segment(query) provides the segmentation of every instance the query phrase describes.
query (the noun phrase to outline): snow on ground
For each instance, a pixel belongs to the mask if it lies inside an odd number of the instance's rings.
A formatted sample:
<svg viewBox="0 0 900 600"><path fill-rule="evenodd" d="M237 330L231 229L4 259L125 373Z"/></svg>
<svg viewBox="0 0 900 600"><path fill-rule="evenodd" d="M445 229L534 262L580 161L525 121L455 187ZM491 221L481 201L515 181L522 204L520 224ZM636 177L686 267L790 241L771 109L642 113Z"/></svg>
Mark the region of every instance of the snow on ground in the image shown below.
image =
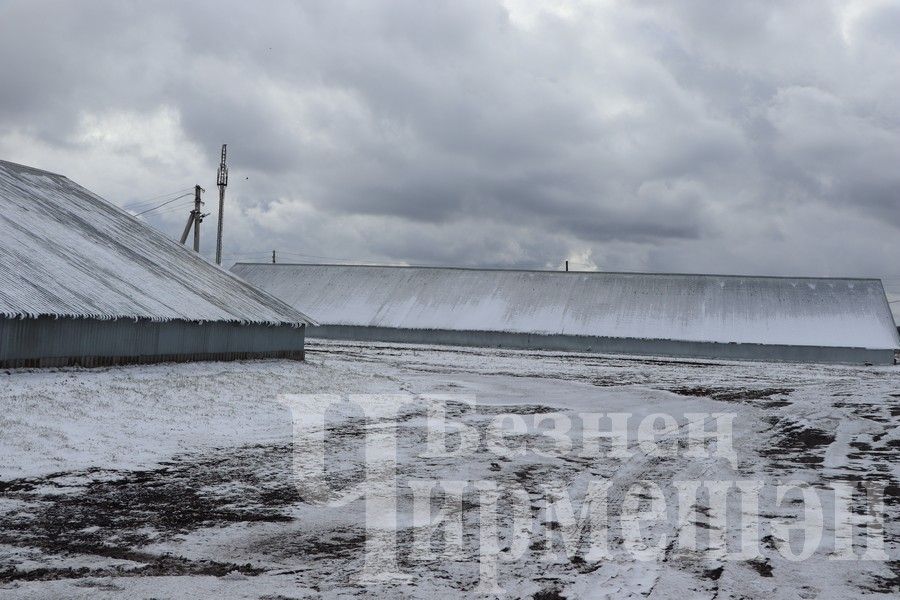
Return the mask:
<svg viewBox="0 0 900 600"><path fill-rule="evenodd" d="M479 514L477 503L441 504L461 525L462 550L454 557L418 555L413 541L423 525L413 519L410 493L398 492L397 565L408 578L370 586L358 583L365 561L390 558L367 546L365 501L358 499L335 506L313 502L293 475L296 458L304 459L309 448L294 438L290 411L278 400L279 394L450 394L447 417L486 438L494 419L512 414L530 425L510 438L527 451L503 456L484 450L462 457L422 456L430 399L413 401L397 416L399 480L489 480L502 491L524 490L537 528L520 558L498 564L498 583L510 598L808 598L893 597L900 589L898 498L900 438L900 369L673 360L515 351L320 342L311 346L307 362L271 361L145 366L97 370L13 371L0 376L0 597L201 598L409 597L471 596L478 580ZM831 560L827 556L836 531L826 521L823 546L807 560L791 562L778 549L781 539L769 533L757 559L733 560L668 547L654 560L634 560L614 534L609 558L565 554L561 541L569 526L545 505L544 485L555 482L570 491L576 516L590 480L612 479L608 511L615 516L627 501L624 490L640 480L658 483L668 505L674 504L673 482L685 480L804 481L823 491L833 482L880 481L884 486L886 560ZM628 459L574 452L552 453L537 420L590 412L631 413L630 434L647 414L664 413L675 418L679 430L660 444L683 432L690 413L733 413L737 469L722 457L658 456L632 442ZM327 473L336 489L361 480L363 438L386 427L383 420L368 421L348 409L329 422ZM763 530L780 517L797 516L797 502L775 505L763 493ZM644 532L675 539L682 530L673 518L644 526ZM589 438L582 423L567 434L577 449ZM696 520L713 533L719 524L700 507ZM823 494L826 515L835 502ZM712 534L699 541L712 547Z"/></svg>
<svg viewBox="0 0 900 600"><path fill-rule="evenodd" d="M265 441L272 437L289 440L290 412L277 402L277 394L322 392L340 393L394 391L398 383L372 366L349 369L340 361L313 360L303 363L288 361L254 361L239 363L191 363L128 368L15 371L0 376L3 388L0 421L0 478L5 479L95 467L121 469L155 464L162 458L215 446L237 446Z"/></svg>

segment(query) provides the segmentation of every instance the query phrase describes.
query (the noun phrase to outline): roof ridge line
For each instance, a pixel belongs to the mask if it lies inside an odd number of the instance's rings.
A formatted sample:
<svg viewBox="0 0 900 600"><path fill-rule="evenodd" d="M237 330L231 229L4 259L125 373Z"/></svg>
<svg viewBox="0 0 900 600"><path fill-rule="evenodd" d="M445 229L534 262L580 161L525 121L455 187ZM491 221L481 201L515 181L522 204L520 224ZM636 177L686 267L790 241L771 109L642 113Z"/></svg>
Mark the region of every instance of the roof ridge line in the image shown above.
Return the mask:
<svg viewBox="0 0 900 600"><path fill-rule="evenodd" d="M506 268L494 267L437 266L419 265L390 265L368 264L314 263L295 263L247 262L241 261L233 264L240 265L275 267L297 266L304 267L339 267L447 270L493 272L507 272L542 273L564 275L627 275L697 277L714 277L756 279L838 281L842 280L859 281L873 281L882 282L881 278L875 277L841 276L805 276L801 275L789 276L707 273L616 271L560 271L545 269Z"/></svg>

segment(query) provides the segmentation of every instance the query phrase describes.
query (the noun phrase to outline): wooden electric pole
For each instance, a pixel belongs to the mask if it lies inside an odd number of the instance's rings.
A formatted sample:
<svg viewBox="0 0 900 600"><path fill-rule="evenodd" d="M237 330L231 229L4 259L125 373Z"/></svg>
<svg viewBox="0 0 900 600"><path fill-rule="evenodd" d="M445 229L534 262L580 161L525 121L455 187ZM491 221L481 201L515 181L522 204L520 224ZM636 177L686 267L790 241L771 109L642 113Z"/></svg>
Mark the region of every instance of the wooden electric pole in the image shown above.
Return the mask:
<svg viewBox="0 0 900 600"><path fill-rule="evenodd" d="M188 219L185 228L181 237L180 242L182 245L185 244L187 238L190 232L191 228L194 223L194 211L190 211Z"/></svg>
<svg viewBox="0 0 900 600"><path fill-rule="evenodd" d="M219 168L217 174L217 183L219 190L219 206L217 235L216 252L216 264L221 266L222 252L223 217L225 189L228 179L228 170L226 164L226 151L227 145L223 144L221 152L221 159Z"/></svg>
<svg viewBox="0 0 900 600"><path fill-rule="evenodd" d="M181 238L180 243L184 245L192 227L194 230L194 242L193 247L194 251L199 253L200 245L200 224L207 215L202 213L202 205L201 194L204 190L198 184L195 187L194 209L190 212L189 217Z"/></svg>
<svg viewBox="0 0 900 600"><path fill-rule="evenodd" d="M198 184L195 188L195 206L194 211L195 215L194 236L194 251L199 253L200 247L200 228L199 226L203 218L201 211L202 202L201 195L202 190Z"/></svg>

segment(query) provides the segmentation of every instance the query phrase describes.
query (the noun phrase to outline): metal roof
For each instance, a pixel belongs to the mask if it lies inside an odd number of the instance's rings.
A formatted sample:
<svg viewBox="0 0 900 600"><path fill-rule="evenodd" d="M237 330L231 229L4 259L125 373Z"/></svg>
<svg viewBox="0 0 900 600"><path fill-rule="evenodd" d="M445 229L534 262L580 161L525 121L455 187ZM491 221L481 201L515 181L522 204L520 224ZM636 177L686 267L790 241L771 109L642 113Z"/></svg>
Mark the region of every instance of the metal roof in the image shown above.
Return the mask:
<svg viewBox="0 0 900 600"><path fill-rule="evenodd" d="M211 263L61 175L0 160L0 315L6 318L48 316L108 319L127 318L156 320L215 321L298 325L312 323L304 314Z"/></svg>
<svg viewBox="0 0 900 600"><path fill-rule="evenodd" d="M713 342L871 348L880 349L899 348L900 341L879 279L767 277L710 275L532 271L386 266L257 264L237 263L231 271L294 306L301 307L323 325L347 325L415 329L488 331Z"/></svg>

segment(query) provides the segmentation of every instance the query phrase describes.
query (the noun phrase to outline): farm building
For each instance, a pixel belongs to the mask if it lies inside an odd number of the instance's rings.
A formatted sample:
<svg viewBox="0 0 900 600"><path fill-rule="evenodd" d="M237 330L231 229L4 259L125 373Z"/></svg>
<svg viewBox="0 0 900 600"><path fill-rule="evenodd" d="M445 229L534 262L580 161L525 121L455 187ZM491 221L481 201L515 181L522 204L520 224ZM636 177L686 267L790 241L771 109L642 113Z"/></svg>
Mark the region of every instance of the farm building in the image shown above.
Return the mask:
<svg viewBox="0 0 900 600"><path fill-rule="evenodd" d="M167 361L269 357L303 358L305 327L311 322L304 314L222 270L61 175L0 161L0 367L122 364Z"/></svg>
<svg viewBox="0 0 900 600"><path fill-rule="evenodd" d="M654 274L331 265L238 264L231 271L295 307L302 306L321 326L310 329L310 337L365 340L731 359L890 364L900 344L881 282L874 279L790 278L707 275Z"/></svg>
<svg viewBox="0 0 900 600"><path fill-rule="evenodd" d="M891 309L894 321L898 326L898 330L900 330L900 284L895 282L892 288L886 289L886 293Z"/></svg>

